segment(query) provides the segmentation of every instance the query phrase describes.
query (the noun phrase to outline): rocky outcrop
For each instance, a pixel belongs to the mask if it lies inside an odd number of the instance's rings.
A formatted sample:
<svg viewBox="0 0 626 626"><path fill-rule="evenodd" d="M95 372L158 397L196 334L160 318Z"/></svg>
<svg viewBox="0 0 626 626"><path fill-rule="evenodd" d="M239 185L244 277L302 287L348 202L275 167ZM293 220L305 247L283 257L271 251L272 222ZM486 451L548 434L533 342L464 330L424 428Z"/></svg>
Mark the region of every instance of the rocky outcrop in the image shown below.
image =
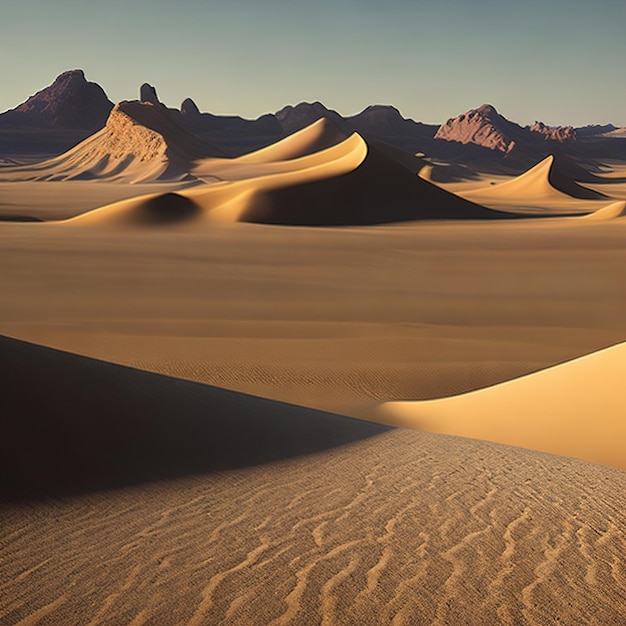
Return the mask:
<svg viewBox="0 0 626 626"><path fill-rule="evenodd" d="M0 115L0 127L81 130L96 131L104 126L113 106L102 88L95 83L87 81L82 70L77 69L65 72L58 76L51 85L38 92L17 107Z"/></svg>
<svg viewBox="0 0 626 626"><path fill-rule="evenodd" d="M492 150L507 154L513 150L517 142L524 134L523 128L501 116L491 104L485 104L480 107L469 111L447 121L441 125L434 138L464 144L474 144Z"/></svg>
<svg viewBox="0 0 626 626"><path fill-rule="evenodd" d="M576 130L571 126L549 126L540 121L536 121L533 125L529 127L529 131L543 136L544 139L554 141L561 143L568 141L575 141L577 138Z"/></svg>
<svg viewBox="0 0 626 626"><path fill-rule="evenodd" d="M341 130L348 133L351 129L342 116L335 111L328 108L318 101L312 103L306 102L301 102L295 106L289 105L278 111L275 115L285 134L290 134L309 126L321 118L326 118Z"/></svg>
<svg viewBox="0 0 626 626"><path fill-rule="evenodd" d="M161 105L161 102L159 101L155 87L147 83L143 83L140 88L140 102L149 103L156 105Z"/></svg>
<svg viewBox="0 0 626 626"><path fill-rule="evenodd" d="M182 103L180 109L182 115L190 117L197 117L201 115L200 111L198 107L194 101L190 98L186 98Z"/></svg>

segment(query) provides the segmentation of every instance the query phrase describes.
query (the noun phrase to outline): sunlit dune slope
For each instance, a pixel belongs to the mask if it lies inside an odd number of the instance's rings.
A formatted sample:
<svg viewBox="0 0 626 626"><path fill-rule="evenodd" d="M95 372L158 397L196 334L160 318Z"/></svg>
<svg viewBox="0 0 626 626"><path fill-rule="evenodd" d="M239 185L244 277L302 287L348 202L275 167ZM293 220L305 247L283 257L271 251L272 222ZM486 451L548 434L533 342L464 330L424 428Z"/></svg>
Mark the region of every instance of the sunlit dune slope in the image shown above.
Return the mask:
<svg viewBox="0 0 626 626"><path fill-rule="evenodd" d="M311 154L340 143L348 137L327 118L323 117L310 125L280 141L261 149L239 157L238 161L252 163L259 163L290 160Z"/></svg>
<svg viewBox="0 0 626 626"><path fill-rule="evenodd" d="M385 403L378 408L374 417L394 425L477 438L526 447L626 468L626 391L623 380L626 369L626 342L566 363L491 387L457 396L426 401Z"/></svg>
<svg viewBox="0 0 626 626"><path fill-rule="evenodd" d="M492 200L527 201L532 200L536 201L557 199L565 197L589 200L595 200L606 198L602 193L584 187L563 172L554 156L550 155L533 167L516 178L494 186L473 191L465 194L468 198L478 197Z"/></svg>
<svg viewBox="0 0 626 626"><path fill-rule="evenodd" d="M193 212L195 220L226 222L251 222L272 224L317 226L378 224L400 221L450 219L487 219L510 218L510 214L493 211L453 195L418 177L401 164L381 152L355 133L343 141L317 152L289 160L255 164L239 180L241 159L234 159L229 166L235 174L232 181L211 184L179 192L203 210ZM145 198L108 206L76 218L75 223L112 223L116 224L137 223L136 212L146 213ZM227 179L228 170L221 174Z"/></svg>
<svg viewBox="0 0 626 626"><path fill-rule="evenodd" d="M103 180L136 183L168 180L172 181L186 179L196 160L210 156L220 156L224 152L188 132L178 125L163 106L143 102L131 101L118 103L112 111L104 128L60 156L35 165L3 169L0 177L4 180L58 181L63 180Z"/></svg>
<svg viewBox="0 0 626 626"><path fill-rule="evenodd" d="M603 221L626 218L626 201L620 201L609 204L605 207L590 214L578 217L577 219L581 219L587 221Z"/></svg>

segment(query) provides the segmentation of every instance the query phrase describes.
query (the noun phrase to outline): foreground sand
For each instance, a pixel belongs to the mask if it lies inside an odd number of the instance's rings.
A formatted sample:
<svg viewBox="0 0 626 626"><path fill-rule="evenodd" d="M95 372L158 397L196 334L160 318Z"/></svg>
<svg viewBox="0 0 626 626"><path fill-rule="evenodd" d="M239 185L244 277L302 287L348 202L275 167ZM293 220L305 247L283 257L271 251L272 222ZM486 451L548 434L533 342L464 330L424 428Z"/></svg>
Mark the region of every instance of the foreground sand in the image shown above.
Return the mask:
<svg viewBox="0 0 626 626"><path fill-rule="evenodd" d="M8 340L0 341L0 361L8 374L12 414L4 417L1 464L9 485L20 485L30 499L20 502L20 492L0 507L1 580L0 622L4 624L451 624L622 624L624 618L626 471L495 444L404 430L387 431L371 424L282 405L84 359ZM93 493L101 478L118 477L127 486ZM248 453L255 440L270 462ZM36 494L56 493L54 500L31 499ZM310 427L319 432L311 441Z"/></svg>
<svg viewBox="0 0 626 626"><path fill-rule="evenodd" d="M626 438L626 421L624 417L626 394L622 383L623 375L626 370L626 342L542 371L476 391L456 396L426 401L400 402L385 403L376 409L371 418L392 424L435 432L462 435L562 454L608 464L626 469L626 457L624 449Z"/></svg>
<svg viewBox="0 0 626 626"><path fill-rule="evenodd" d="M626 474L622 471L491 444L397 430L343 449L266 466L151 485L20 508L4 507L1 513L3 557L0 572L3 588L0 615L2 623L83 624L470 624L591 624L616 626L623 624L626 587L624 552Z"/></svg>

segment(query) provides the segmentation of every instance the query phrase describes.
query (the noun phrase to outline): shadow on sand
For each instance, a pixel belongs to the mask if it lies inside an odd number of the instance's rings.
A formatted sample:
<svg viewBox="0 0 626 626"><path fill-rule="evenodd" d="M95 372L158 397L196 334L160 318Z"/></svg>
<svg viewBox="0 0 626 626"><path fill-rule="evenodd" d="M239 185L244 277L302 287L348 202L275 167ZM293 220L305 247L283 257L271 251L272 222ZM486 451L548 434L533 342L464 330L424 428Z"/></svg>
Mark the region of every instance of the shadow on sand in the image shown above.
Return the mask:
<svg viewBox="0 0 626 626"><path fill-rule="evenodd" d="M0 499L13 501L45 496L62 496L188 475L248 466L315 452L373 436L388 430L385 426L145 372L51 349L0 336L0 367L2 371L0 462Z"/></svg>

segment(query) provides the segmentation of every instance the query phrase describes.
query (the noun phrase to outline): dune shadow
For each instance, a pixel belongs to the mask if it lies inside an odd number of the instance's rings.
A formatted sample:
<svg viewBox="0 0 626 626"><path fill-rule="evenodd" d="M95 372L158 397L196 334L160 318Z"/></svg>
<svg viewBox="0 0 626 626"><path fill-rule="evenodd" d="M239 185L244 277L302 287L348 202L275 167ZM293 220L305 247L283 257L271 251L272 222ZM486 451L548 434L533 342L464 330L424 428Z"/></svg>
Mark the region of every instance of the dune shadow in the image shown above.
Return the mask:
<svg viewBox="0 0 626 626"><path fill-rule="evenodd" d="M142 203L135 211L134 217L136 221L156 225L171 224L188 220L196 216L201 212L201 208L191 200L177 193L169 192L151 198Z"/></svg>
<svg viewBox="0 0 626 626"><path fill-rule="evenodd" d="M304 183L257 191L240 217L241 221L271 224L309 226L362 226L424 220L483 220L514 219L516 215L487 208L466 200L420 178L378 151L370 148L364 161L353 171L341 175Z"/></svg>
<svg viewBox="0 0 626 626"><path fill-rule="evenodd" d="M2 436L0 440L0 499L12 501L51 496L63 496L189 475L249 466L316 452L376 435L390 429L381 425L150 373L55 350L0 336L0 359L3 391L0 401Z"/></svg>
<svg viewBox="0 0 626 626"><path fill-rule="evenodd" d="M35 216L15 214L0 214L0 222L43 222L44 220L40 218Z"/></svg>

